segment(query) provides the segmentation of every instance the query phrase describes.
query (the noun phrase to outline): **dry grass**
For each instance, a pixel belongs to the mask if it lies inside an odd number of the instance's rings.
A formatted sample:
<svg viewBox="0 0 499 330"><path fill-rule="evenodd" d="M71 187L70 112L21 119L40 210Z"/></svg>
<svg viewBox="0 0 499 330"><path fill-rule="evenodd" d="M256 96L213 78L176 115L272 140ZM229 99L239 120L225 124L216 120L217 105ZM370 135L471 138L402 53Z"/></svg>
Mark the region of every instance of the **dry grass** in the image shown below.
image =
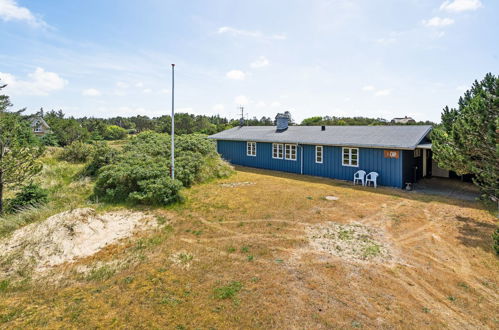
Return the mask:
<svg viewBox="0 0 499 330"><path fill-rule="evenodd" d="M338 181L240 168L232 178L197 186L185 191L187 203L155 211L160 227L106 248L95 255L72 264L54 267L52 277L35 282L13 283L0 281L0 327L33 328L37 327L64 328L92 327L147 328L227 328L350 328L355 327L406 328L498 328L497 312L497 274L499 263L492 250L491 234L495 226L494 217L476 203L406 193L394 189L353 187ZM355 223L383 233L383 238L400 260L395 262L358 262L313 249L307 238L307 228L330 222L347 226ZM228 186L219 183L250 182L255 184ZM327 195L340 197L337 201L324 200Z"/></svg>

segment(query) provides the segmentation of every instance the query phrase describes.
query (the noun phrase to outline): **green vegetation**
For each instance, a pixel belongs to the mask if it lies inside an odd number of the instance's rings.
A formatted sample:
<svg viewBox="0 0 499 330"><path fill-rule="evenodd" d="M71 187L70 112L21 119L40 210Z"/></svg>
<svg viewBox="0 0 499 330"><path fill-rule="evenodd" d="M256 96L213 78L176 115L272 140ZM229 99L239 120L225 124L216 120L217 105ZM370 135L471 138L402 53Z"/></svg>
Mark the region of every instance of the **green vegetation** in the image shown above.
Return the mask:
<svg viewBox="0 0 499 330"><path fill-rule="evenodd" d="M188 187L196 183L204 182L212 178L218 178L227 176L232 172L231 167L220 159L213 144L202 135L195 134L191 135L178 136L176 146L176 180L169 178L170 162L169 136L152 132L145 132L138 135L122 148L122 152L113 157L109 164L99 169L94 191L95 196L105 201L120 202L128 202L153 205L164 205L181 200L180 191L181 187ZM94 165L94 173L98 164Z"/></svg>
<svg viewBox="0 0 499 330"><path fill-rule="evenodd" d="M128 131L119 126L115 125L110 125L106 127L103 135L104 139L109 140L120 140L126 138L127 132Z"/></svg>
<svg viewBox="0 0 499 330"><path fill-rule="evenodd" d="M21 211L29 207L37 207L46 204L48 200L48 190L44 189L37 184L31 182L20 189L16 194L14 198L8 200L6 206L6 212L11 213Z"/></svg>
<svg viewBox="0 0 499 330"><path fill-rule="evenodd" d="M37 160L43 153L43 148L33 134L28 122L21 117L22 111L14 112L7 112L12 105L7 95L0 95L0 215L4 210L3 200L4 198L4 191L8 189L15 189L22 185L42 170L42 164ZM6 85L0 85L0 92Z"/></svg>
<svg viewBox="0 0 499 330"><path fill-rule="evenodd" d="M499 254L499 229L498 227L492 235L492 239L493 237L494 244L493 246L495 251L498 256Z"/></svg>
<svg viewBox="0 0 499 330"><path fill-rule="evenodd" d="M242 283L236 281L232 281L232 282L224 286L218 287L214 289L214 297L221 300L224 299L234 299L237 294L242 288L243 287Z"/></svg>
<svg viewBox="0 0 499 330"><path fill-rule="evenodd" d="M64 147L58 157L60 160L64 160L73 163L83 163L87 161L90 157L92 155L93 149L92 145L80 141L76 141Z"/></svg>
<svg viewBox="0 0 499 330"><path fill-rule="evenodd" d="M389 122L383 118L354 117L347 117L325 116L313 116L315 117L310 117L303 120L300 125L305 126L315 126L324 125L329 126L341 126L350 125L354 126L361 125L369 125L373 126L378 125L410 125L408 124L397 124ZM411 124L414 125L435 125L435 123L428 121L422 121Z"/></svg>
<svg viewBox="0 0 499 330"><path fill-rule="evenodd" d="M482 81L476 81L468 91L459 100L457 109L445 107L441 116L442 124L433 131L432 138L434 157L440 166L454 171L458 174L473 174L473 180L481 189L484 195L499 203L499 169L498 165L499 153L498 133L499 117L499 77L488 73Z"/></svg>

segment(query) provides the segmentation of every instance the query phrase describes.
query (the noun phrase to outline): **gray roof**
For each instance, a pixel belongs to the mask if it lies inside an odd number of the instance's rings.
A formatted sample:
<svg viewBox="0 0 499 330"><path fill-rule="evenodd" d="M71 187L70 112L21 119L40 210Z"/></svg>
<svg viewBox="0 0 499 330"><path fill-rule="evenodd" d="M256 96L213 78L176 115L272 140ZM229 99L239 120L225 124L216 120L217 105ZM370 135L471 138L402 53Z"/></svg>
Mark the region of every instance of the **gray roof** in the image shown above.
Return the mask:
<svg viewBox="0 0 499 330"><path fill-rule="evenodd" d="M417 125L407 126L326 126L325 132L321 130L321 126L289 126L288 129L282 132L276 132L276 126L249 126L237 127L226 130L210 136L209 139L224 140L265 142L296 143L301 144L324 145L380 148L409 149L415 149L416 147L431 130L431 126L427 125Z"/></svg>

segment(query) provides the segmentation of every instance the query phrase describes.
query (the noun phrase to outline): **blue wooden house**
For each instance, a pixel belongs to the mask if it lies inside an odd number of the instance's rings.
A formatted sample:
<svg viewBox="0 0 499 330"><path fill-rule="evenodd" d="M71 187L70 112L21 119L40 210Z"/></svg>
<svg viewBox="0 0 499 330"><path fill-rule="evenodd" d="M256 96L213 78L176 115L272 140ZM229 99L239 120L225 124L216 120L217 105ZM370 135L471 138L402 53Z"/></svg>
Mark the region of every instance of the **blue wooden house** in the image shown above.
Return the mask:
<svg viewBox="0 0 499 330"><path fill-rule="evenodd" d="M427 138L432 126L288 126L287 116L276 116L277 126L240 126L208 136L216 141L218 151L224 159L233 164L265 169L346 180L353 180L354 173L359 170L379 172L378 184L386 186L402 188L408 183L413 183L420 178L428 175L431 168L431 145Z"/></svg>

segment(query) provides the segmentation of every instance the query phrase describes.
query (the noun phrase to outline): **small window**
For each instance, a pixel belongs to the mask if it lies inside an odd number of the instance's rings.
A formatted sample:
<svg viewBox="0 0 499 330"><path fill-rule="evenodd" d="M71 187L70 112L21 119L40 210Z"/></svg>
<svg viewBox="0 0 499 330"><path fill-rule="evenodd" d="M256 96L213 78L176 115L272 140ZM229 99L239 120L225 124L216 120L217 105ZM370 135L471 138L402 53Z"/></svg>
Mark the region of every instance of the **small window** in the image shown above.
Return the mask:
<svg viewBox="0 0 499 330"><path fill-rule="evenodd" d="M293 144L286 144L285 147L285 159L288 160L296 160L297 158L297 145Z"/></svg>
<svg viewBox="0 0 499 330"><path fill-rule="evenodd" d="M315 162L318 163L323 163L323 146L316 146L315 149Z"/></svg>
<svg viewBox="0 0 499 330"><path fill-rule="evenodd" d="M247 142L247 156L256 156L256 142Z"/></svg>
<svg viewBox="0 0 499 330"><path fill-rule="evenodd" d="M277 159L283 159L283 154L284 148L283 144L273 143L273 153L272 158Z"/></svg>
<svg viewBox="0 0 499 330"><path fill-rule="evenodd" d="M344 147L343 150L342 164L343 166L347 166L358 167L359 157L359 149L357 148L348 148Z"/></svg>
<svg viewBox="0 0 499 330"><path fill-rule="evenodd" d="M38 126L34 128L34 132L42 132L42 130L41 126Z"/></svg>
<svg viewBox="0 0 499 330"><path fill-rule="evenodd" d="M414 156L415 158L420 157L421 157L422 154L422 150L420 149L415 149L414 152Z"/></svg>

